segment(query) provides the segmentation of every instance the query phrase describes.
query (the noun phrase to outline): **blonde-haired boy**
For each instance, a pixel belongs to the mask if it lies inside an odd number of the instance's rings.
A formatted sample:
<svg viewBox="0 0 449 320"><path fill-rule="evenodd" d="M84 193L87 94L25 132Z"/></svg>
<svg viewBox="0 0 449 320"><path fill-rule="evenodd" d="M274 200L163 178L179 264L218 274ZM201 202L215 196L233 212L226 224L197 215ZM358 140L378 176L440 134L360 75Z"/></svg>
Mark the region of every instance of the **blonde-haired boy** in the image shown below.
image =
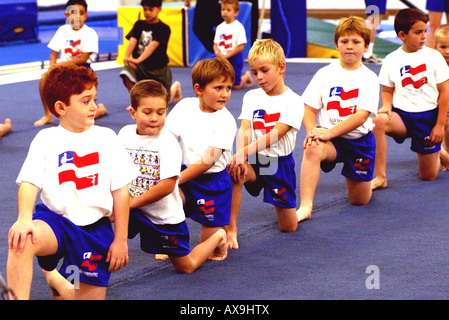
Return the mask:
<svg viewBox="0 0 449 320"><path fill-rule="evenodd" d="M346 179L347 191L349 199L353 204L364 205L370 201L372 193L370 182L373 176L375 153L375 140L371 131L373 127L372 119L376 117L379 97L379 85L376 74L362 64L363 53L368 49L370 34L365 21L361 18L355 17L343 18L336 27L334 40L336 47L340 54L339 61L322 68L316 73L303 94L303 98L306 104L303 123L307 132L303 146L304 150L301 169L300 186L301 203L297 213L299 221L310 219L313 207L313 201L320 174L320 168L325 172L330 172L339 161L344 163L342 174Z"/></svg>
<svg viewBox="0 0 449 320"><path fill-rule="evenodd" d="M286 66L284 51L278 43L270 39L256 41L249 52L248 61L256 81L260 88L251 90L244 95L242 111L239 117L241 124L237 138L237 152L233 157L228 169L233 181L232 205L230 223L227 229L228 235L228 248L235 249L239 247L237 239L237 222L241 201L242 186L253 196L257 196L264 188L264 201L274 205L278 217L279 227L282 232L293 232L297 229L296 206L296 185L295 162L292 155L295 145L297 132L300 128L304 110L304 104L300 96L295 93L285 85L284 81Z"/></svg>

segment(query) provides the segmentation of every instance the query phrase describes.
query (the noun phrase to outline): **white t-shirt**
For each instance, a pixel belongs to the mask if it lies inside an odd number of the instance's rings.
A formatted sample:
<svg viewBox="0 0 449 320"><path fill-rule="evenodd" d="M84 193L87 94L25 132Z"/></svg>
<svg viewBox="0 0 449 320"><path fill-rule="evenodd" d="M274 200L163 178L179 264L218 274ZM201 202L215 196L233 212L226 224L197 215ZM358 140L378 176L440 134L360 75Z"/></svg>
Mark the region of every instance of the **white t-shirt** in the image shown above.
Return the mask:
<svg viewBox="0 0 449 320"><path fill-rule="evenodd" d="M74 31L68 23L59 28L49 43L47 47L54 51L60 52L60 58L62 62L70 61L80 56L84 52L92 52L87 62L92 64L95 60L99 50L98 43L98 36L95 30L85 25L79 30Z"/></svg>
<svg viewBox="0 0 449 320"><path fill-rule="evenodd" d="M113 205L112 192L128 185L130 181L136 177L136 169L114 132L110 129L97 126L93 126L88 130L82 133L73 133L59 126L41 130L32 141L28 154L17 179L16 183L28 182L40 188L42 203L54 212L67 218L75 224L80 226L89 225L112 213Z"/></svg>
<svg viewBox="0 0 449 320"><path fill-rule="evenodd" d="M449 79L449 69L446 62L442 56L438 51L424 46L421 50L411 53L405 52L401 47L387 55L382 65L379 76L380 82L383 86L394 87L393 102L393 106L407 112L424 112L437 108L439 95L437 85Z"/></svg>
<svg viewBox="0 0 449 320"><path fill-rule="evenodd" d="M211 173L220 172L225 169L232 156L232 151L237 129L235 119L226 107L212 113L206 113L201 111L198 98L187 98L180 100L166 118L166 126L180 141L183 154L183 162L187 167L201 159L205 154L209 147L213 147L225 150L221 156L216 162L206 173Z"/></svg>
<svg viewBox="0 0 449 320"><path fill-rule="evenodd" d="M262 88L250 90L244 95L242 109L239 120L248 120L251 122L252 138L252 143L271 131L277 122L282 123L292 127L280 140L264 150L260 151L259 154L270 157L277 157L289 155L293 151L295 146L297 133L300 129L304 113L304 107L303 98L288 88L283 94L276 96L269 96Z"/></svg>
<svg viewBox="0 0 449 320"><path fill-rule="evenodd" d="M376 74L364 65L355 70L349 71L344 69L338 61L324 67L317 71L304 92L302 96L306 105L319 110L317 117L317 126L329 129L342 122L351 116L358 110L365 110L370 112L370 115L364 124L341 137L348 139L357 139L367 134L373 129L374 125L372 119L376 117L379 104L379 92L380 88L378 78Z"/></svg>
<svg viewBox="0 0 449 320"><path fill-rule="evenodd" d="M218 47L222 54L226 54L232 51L238 46L242 44L246 44L247 42L246 32L244 26L236 19L235 21L229 24L223 22L217 26L214 39L214 42Z"/></svg>
<svg viewBox="0 0 449 320"><path fill-rule="evenodd" d="M141 135L137 134L137 126L134 124L123 127L118 134L120 141L122 142L140 173L128 186L131 197L136 197L144 193L149 190L162 180L173 177L180 177L180 173L182 161L182 152L178 142L174 136L167 129L163 128L158 136ZM178 224L185 220L185 214L183 210L182 200L179 194L178 181L172 193L153 203L140 208L145 214L145 216L155 224Z"/></svg>

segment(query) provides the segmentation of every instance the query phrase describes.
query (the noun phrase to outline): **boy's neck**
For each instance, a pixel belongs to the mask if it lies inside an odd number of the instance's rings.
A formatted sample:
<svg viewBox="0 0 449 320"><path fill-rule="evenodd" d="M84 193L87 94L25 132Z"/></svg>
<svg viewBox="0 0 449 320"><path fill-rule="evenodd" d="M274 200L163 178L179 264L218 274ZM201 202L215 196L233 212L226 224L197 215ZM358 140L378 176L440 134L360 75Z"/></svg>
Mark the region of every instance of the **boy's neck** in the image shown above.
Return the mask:
<svg viewBox="0 0 449 320"><path fill-rule="evenodd" d="M359 62L352 64L344 64L340 59L340 64L343 69L347 71L353 71L358 69L362 67L363 64L360 62Z"/></svg>
<svg viewBox="0 0 449 320"><path fill-rule="evenodd" d="M231 24L237 20L235 17L234 19L228 21L224 21L227 23L225 24Z"/></svg>

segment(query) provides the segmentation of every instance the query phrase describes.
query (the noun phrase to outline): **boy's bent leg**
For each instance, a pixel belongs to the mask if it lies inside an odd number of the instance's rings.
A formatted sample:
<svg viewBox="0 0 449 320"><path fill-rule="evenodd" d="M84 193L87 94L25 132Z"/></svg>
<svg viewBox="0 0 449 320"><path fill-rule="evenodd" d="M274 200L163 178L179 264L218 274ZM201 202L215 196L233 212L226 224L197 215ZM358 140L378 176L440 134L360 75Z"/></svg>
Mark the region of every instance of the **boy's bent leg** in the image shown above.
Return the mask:
<svg viewBox="0 0 449 320"><path fill-rule="evenodd" d="M369 203L371 199L372 193L371 185L371 181L359 181L351 179L346 178L347 192L351 203L355 205L365 205Z"/></svg>
<svg viewBox="0 0 449 320"><path fill-rule="evenodd" d="M296 208L284 208L276 206L275 207L278 219L280 231L283 232L288 233L295 232L297 228L298 224L298 219L296 211Z"/></svg>
<svg viewBox="0 0 449 320"><path fill-rule="evenodd" d="M15 293L18 299L29 299L33 273L33 262L34 256L39 255L43 256L55 254L58 248L58 241L51 227L46 223L40 220L33 220L35 227L35 243L32 243L30 236L27 237L25 248L22 252L15 251L11 249L9 250L7 262L7 275L8 285Z"/></svg>
<svg viewBox="0 0 449 320"><path fill-rule="evenodd" d="M80 288L76 290L75 291L75 299L78 300L105 300L106 296L107 287L97 286L92 285L84 283L80 283Z"/></svg>
<svg viewBox="0 0 449 320"><path fill-rule="evenodd" d="M228 249L238 249L239 246L237 238L238 231L237 224L238 216L241 204L242 195L242 191L243 187L246 182L256 182L256 175L251 165L247 164L247 177L238 182L233 181L233 185L231 207L231 211L230 216L229 225L225 227L227 233Z"/></svg>
<svg viewBox="0 0 449 320"><path fill-rule="evenodd" d="M430 181L435 180L437 176L440 169L439 151L434 153L430 154L422 154L418 153L419 175L420 179L423 180Z"/></svg>
<svg viewBox="0 0 449 320"><path fill-rule="evenodd" d="M194 272L197 269L208 259L218 261L224 260L227 256L227 248L226 233L223 229L219 229L206 240L197 245L188 255L181 257L170 257L170 259L177 272L186 274Z"/></svg>
<svg viewBox="0 0 449 320"><path fill-rule="evenodd" d="M378 114L376 118L373 121L375 126L372 132L375 135L376 143L375 168L374 169L375 178L371 181L371 189L374 190L380 188L387 188L386 161L387 148L388 148L386 135L394 137L406 137L407 133L407 130L400 116L396 112L392 112L390 120L386 114Z"/></svg>
<svg viewBox="0 0 449 320"><path fill-rule="evenodd" d="M337 155L336 149L330 141L325 142L320 142L320 145L314 142L304 150L301 167L300 180L300 207L296 212L297 218L297 222L299 222L310 219L311 217L313 206L313 202L316 190L319 181L321 166L320 168L321 161L332 161L336 159Z"/></svg>

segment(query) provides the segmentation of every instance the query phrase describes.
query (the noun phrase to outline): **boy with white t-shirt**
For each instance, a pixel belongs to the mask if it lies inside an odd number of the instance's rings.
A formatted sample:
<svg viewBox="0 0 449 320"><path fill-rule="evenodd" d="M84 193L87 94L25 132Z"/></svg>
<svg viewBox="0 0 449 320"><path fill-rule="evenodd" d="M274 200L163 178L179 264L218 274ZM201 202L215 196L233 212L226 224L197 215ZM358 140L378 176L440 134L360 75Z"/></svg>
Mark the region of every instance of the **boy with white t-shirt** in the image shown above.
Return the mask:
<svg viewBox="0 0 449 320"><path fill-rule="evenodd" d="M379 95L379 84L376 74L361 63L363 54L367 50L370 42L370 31L362 18L354 17L340 19L334 33L334 41L340 56L339 61L322 68L315 74L302 96L306 104L303 122L306 130L300 180L300 206L297 211L298 221L306 220L311 218L314 196L319 180L321 168L325 173L331 171L339 161L344 163L342 174L346 179L347 191L349 199L353 204L362 205L369 203L372 194L370 182L373 176L375 153L375 139L371 132L378 107Z"/></svg>
<svg viewBox="0 0 449 320"><path fill-rule="evenodd" d="M41 130L32 141L27 157L16 181L20 185L18 195L19 218L10 229L8 237L9 249L7 268L8 285L20 299L29 299L33 269L33 258L37 255L40 266L51 273L47 276L48 283L64 298L91 299L104 299L111 273L128 264L127 231L128 227L129 199L127 185L136 175L135 168L112 130L94 125L95 114L97 107L95 103L98 79L92 69L70 65L51 68L43 84L43 95L51 111L59 120L60 126ZM80 280L74 283L76 291L55 269L62 257L64 261L59 271L65 276ZM39 191L42 202L33 208ZM115 220L113 229L110 219Z"/></svg>
<svg viewBox="0 0 449 320"><path fill-rule="evenodd" d="M200 61L195 65L192 71L192 79L193 89L198 98L186 98L181 100L167 116L166 126L180 141L183 154L183 168L179 183L186 213L191 219L201 224L200 242L203 242L216 232L229 224L232 193L232 183L226 168L230 159L237 128L234 118L225 105L230 98L234 76L234 70L226 59L217 57Z"/></svg>
<svg viewBox="0 0 449 320"><path fill-rule="evenodd" d="M387 188L386 163L387 140L386 135L393 137L397 143L402 143L408 137L412 138L410 149L418 154L419 176L421 180L432 180L436 179L440 166L439 153L444 135L444 129L447 113L447 106L449 102L449 69L443 57L438 51L425 47L428 18L421 11L414 9L403 9L396 14L395 21L395 30L403 45L385 58L379 76L382 87L382 105L374 122L375 126L373 132L376 138L377 149L376 153L375 178L372 182L372 189Z"/></svg>
<svg viewBox="0 0 449 320"><path fill-rule="evenodd" d="M87 19L87 4L85 0L69 0L65 6L65 16L67 20L66 24L60 26L50 41L48 47L51 51L49 60L51 68L58 65L72 64L89 67L96 59L99 50L98 41L98 36L94 29L90 28L84 23ZM46 104L44 99L42 99L45 115L34 123L35 126L41 126L53 122L53 116ZM107 110L103 104L99 102L96 116L97 118L107 114ZM44 74L40 82L41 87L46 74ZM60 62L57 61L60 54Z"/></svg>
<svg viewBox="0 0 449 320"><path fill-rule="evenodd" d="M169 96L167 91L161 83L154 80L141 80L130 90L131 102L130 114L136 124L126 126L120 130L119 137L135 164L139 169L140 173L128 186L131 197L130 204L129 238L133 238L140 233L141 249L147 253L168 255L177 272L184 273L191 273L201 266L203 262L213 255L215 260L223 260L227 257L226 238L225 230L219 230L213 235L190 251L189 246L189 229L186 221L178 186L182 160L182 152L178 142L171 132L164 127Z"/></svg>
<svg viewBox="0 0 449 320"><path fill-rule="evenodd" d="M256 41L249 52L248 60L256 81L260 87L246 93L243 99L242 111L239 117L241 124L237 138L237 153L233 156L228 170L233 180L232 206L230 224L227 229L229 249L238 249L237 232L237 222L241 201L243 185L251 195L256 197L264 189L264 202L274 205L278 217L279 227L282 232L293 232L297 230L296 205L296 183L295 162L292 154L296 143L296 135L300 128L304 110L304 104L300 96L287 87L284 82L286 68L285 55L281 46L276 42L270 39Z"/></svg>
<svg viewBox="0 0 449 320"><path fill-rule="evenodd" d="M235 81L233 85L234 90L242 89L245 84L252 88L253 84L253 80L249 71L242 75L243 65L243 51L247 42L246 31L244 27L236 18L239 13L239 0L221 0L221 14L224 21L216 27L213 48L214 52L217 57L222 57L228 59L235 71Z"/></svg>

